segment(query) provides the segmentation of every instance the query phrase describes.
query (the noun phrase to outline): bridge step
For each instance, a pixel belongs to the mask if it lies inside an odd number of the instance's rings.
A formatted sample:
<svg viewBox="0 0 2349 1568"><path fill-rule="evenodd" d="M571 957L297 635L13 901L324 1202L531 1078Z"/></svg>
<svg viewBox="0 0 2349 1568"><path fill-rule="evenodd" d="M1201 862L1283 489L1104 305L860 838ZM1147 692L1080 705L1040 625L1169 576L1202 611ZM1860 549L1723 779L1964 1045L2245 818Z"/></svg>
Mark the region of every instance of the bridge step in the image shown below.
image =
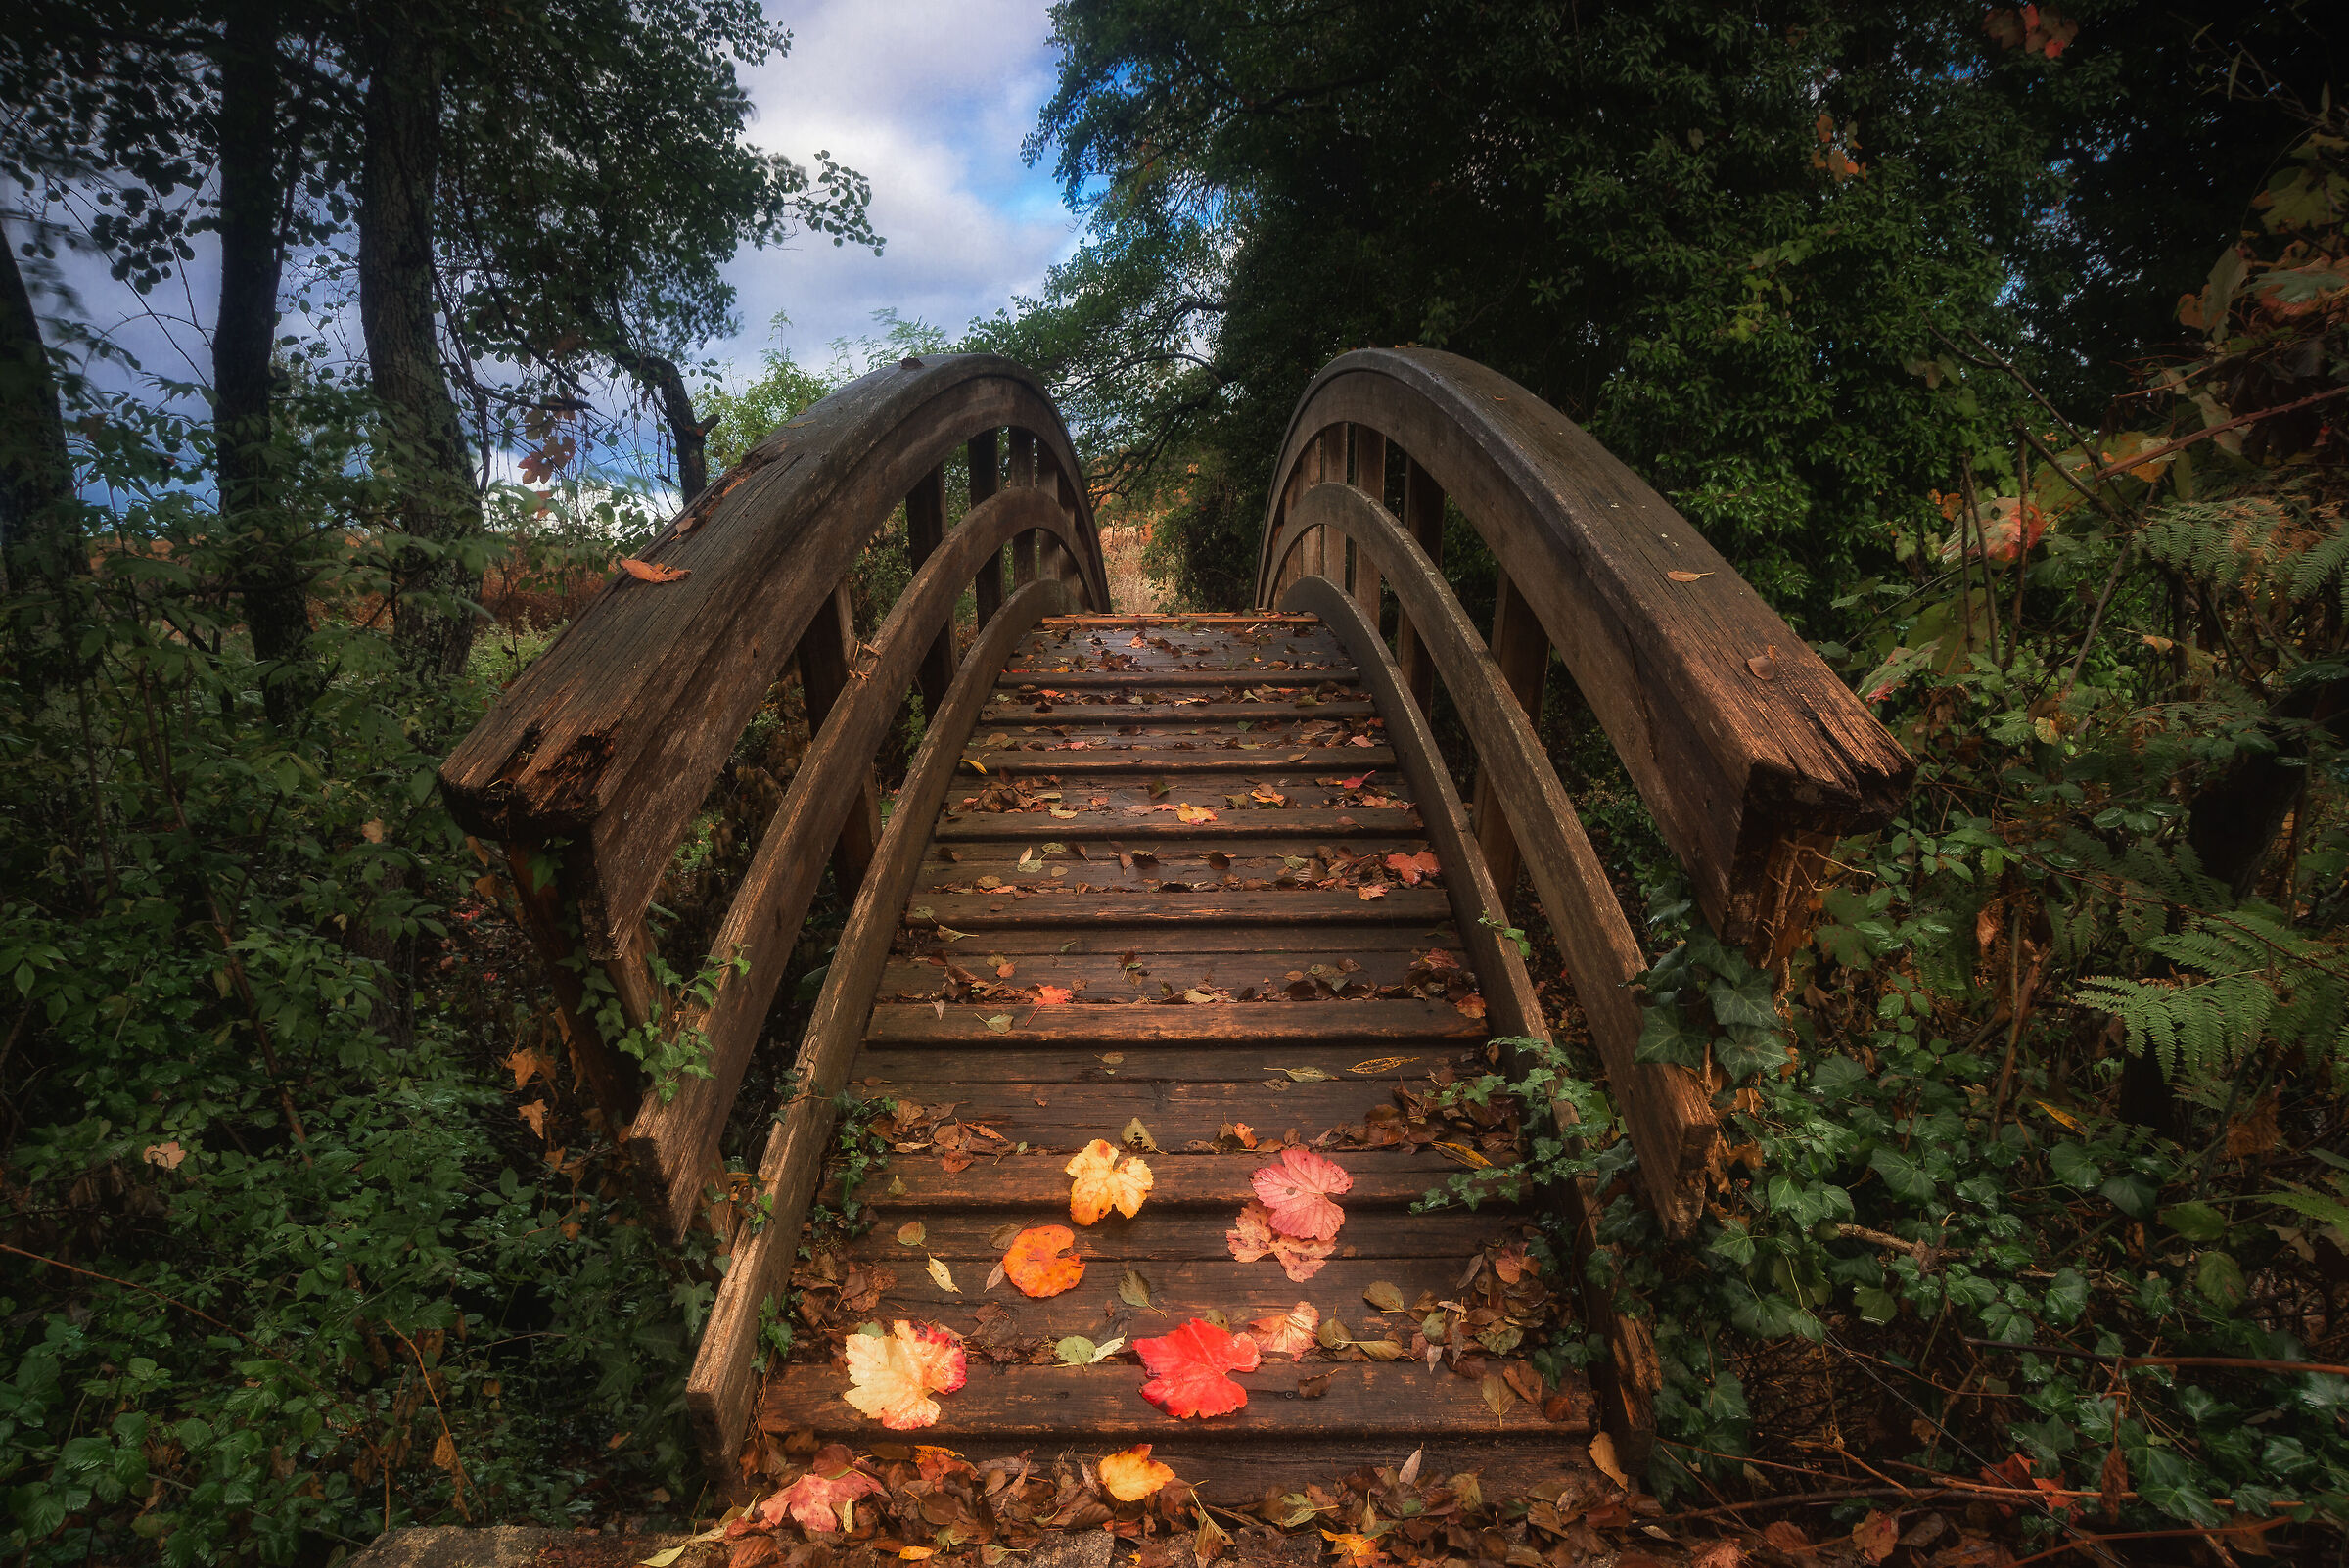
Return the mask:
<svg viewBox="0 0 2349 1568"><path fill-rule="evenodd" d="M933 830L847 1086L881 1109L893 1154L854 1193L879 1219L862 1236L819 1240L794 1283L821 1310L858 1282L836 1326L902 1318L936 1321L966 1336L971 1375L931 1429L891 1434L848 1405L840 1366L804 1359L770 1373L757 1412L761 1430L869 1444L944 1444L976 1460L1023 1452L1103 1453L1138 1441L1213 1499L1235 1501L1424 1453L1422 1474L1477 1471L1489 1493L1521 1493L1585 1465L1592 1396L1578 1374L1546 1387L1525 1357L1547 1335L1582 1331L1514 1258L1540 1233L1507 1167L1517 1150L1500 1113L1446 1107L1441 1086L1486 1074L1494 1054L1441 866L1406 885L1386 858L1420 855L1428 841L1379 716L1333 634L1311 618L1156 619L1048 619L1012 658ZM1306 1303L1391 1360L1267 1357L1236 1414L1178 1422L1145 1403L1131 1351L1088 1367L1059 1365L1055 1342L1160 1336L1197 1317L1240 1327ZM1141 1212L1076 1230L1082 1281L1037 1301L989 1277L1020 1228L1070 1222L1067 1160L1089 1139L1143 1139L1156 1183ZM1301 1281L1270 1257L1239 1263L1229 1240L1258 1172L1288 1142L1318 1144L1354 1177L1330 1257ZM1432 1190L1472 1188L1479 1204L1413 1213Z"/></svg>

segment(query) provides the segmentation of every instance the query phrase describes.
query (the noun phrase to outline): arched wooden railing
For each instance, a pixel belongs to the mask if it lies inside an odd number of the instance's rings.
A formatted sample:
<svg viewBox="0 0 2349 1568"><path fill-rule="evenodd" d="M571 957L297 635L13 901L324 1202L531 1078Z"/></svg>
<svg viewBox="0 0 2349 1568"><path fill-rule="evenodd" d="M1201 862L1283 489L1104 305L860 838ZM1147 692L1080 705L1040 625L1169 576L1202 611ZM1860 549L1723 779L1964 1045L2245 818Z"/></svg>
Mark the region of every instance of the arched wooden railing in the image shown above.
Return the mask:
<svg viewBox="0 0 2349 1568"><path fill-rule="evenodd" d="M1558 653L1618 753L1718 935L1774 962L1799 939L1822 855L1837 838L1887 819L1905 794L1913 764L1857 698L1671 505L1567 418L1509 379L1463 358L1424 348L1350 352L1325 367L1301 399L1284 442L1260 557L1259 605L1312 607L1299 584L1318 578L1351 595L1375 626L1387 592L1397 601L1396 646L1404 684L1423 712L1440 675L1477 751L1474 822L1483 859L1504 895L1522 862L1550 920L1638 1156L1648 1202L1670 1232L1694 1223L1718 1136L1708 1086L1688 1069L1635 1063L1640 1019L1628 982L1647 961L1534 727L1552 648ZM1465 618L1441 570L1446 498L1481 534L1502 569L1490 639ZM1400 516L1387 505L1394 463L1402 466Z"/></svg>
<svg viewBox="0 0 2349 1568"><path fill-rule="evenodd" d="M951 621L964 588L974 589L988 680L1015 637L1052 609L1109 605L1106 576L1077 459L1056 409L1033 375L998 356L963 355L908 360L857 380L773 433L682 513L640 558L683 575L664 581L618 575L451 754L439 775L453 811L467 831L508 845L527 927L550 964L566 1033L609 1125L622 1132L654 1214L672 1235L685 1230L719 1165L719 1135L828 857L847 896L856 892L882 834L870 761L911 686L939 723L958 679ZM669 993L658 979L643 919L660 881L726 759L771 686L795 661L805 685L812 744L763 833L708 958L715 986L707 1000ZM867 543L901 502L915 574L870 644L859 643L849 621L847 582ZM597 1026L616 1009L626 1030L695 1041L706 1073L656 1085ZM957 447L968 451L971 507L947 530L944 465ZM1008 602L1001 564L1008 544L1013 570Z"/></svg>

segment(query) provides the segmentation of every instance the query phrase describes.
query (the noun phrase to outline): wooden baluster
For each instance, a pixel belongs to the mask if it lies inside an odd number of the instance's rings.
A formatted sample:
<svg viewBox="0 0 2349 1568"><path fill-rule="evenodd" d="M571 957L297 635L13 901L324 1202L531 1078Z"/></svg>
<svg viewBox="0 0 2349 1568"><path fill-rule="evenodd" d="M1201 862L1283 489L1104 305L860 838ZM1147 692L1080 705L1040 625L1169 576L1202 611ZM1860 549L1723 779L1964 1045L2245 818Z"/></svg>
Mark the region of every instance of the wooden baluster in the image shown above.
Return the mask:
<svg viewBox="0 0 2349 1568"><path fill-rule="evenodd" d="M1303 546L1292 549L1279 565L1267 610L1279 607L1286 592L1302 576ZM1311 458L1302 456L1299 463L1291 469L1283 493L1280 514L1273 522L1273 535L1276 539L1289 512L1293 509L1306 484L1306 470Z"/></svg>
<svg viewBox="0 0 2349 1568"><path fill-rule="evenodd" d="M1035 483L1035 440L1031 432L1014 428L1009 435L1009 459L1005 481L1005 488L1032 486ZM1019 532L1012 541L1013 579L1014 591L1037 578L1037 540L1035 530Z"/></svg>
<svg viewBox="0 0 2349 1568"><path fill-rule="evenodd" d="M810 735L816 734L850 681L856 645L849 584L844 581L835 591L829 611L820 608L795 652L804 686ZM877 784L869 765L861 775L861 801L852 808L833 851L832 862L841 899L851 899L870 863L881 833Z"/></svg>
<svg viewBox="0 0 2349 1568"><path fill-rule="evenodd" d="M1405 458L1403 526L1413 537L1432 564L1442 567L1444 491L1418 461ZM1397 640L1398 663L1410 695L1423 714L1431 711L1435 670L1428 650L1399 606Z"/></svg>
<svg viewBox="0 0 2349 1568"><path fill-rule="evenodd" d="M970 506L974 508L998 491L999 434L991 429L972 438L968 445ZM982 566L975 579L976 624L982 630L999 607L1004 597L1001 551Z"/></svg>
<svg viewBox="0 0 2349 1568"><path fill-rule="evenodd" d="M1076 587L1071 602L1090 602L1091 591L1078 559L1056 535L1050 542L1053 575ZM1062 515L1073 525L1079 514L1078 498L1073 476L1062 470L1056 459L1052 463L1056 499ZM1094 608L1106 612L1111 607L1103 605Z"/></svg>
<svg viewBox="0 0 2349 1568"><path fill-rule="evenodd" d="M1387 463L1387 441L1383 435L1366 427L1355 427L1355 484L1383 506L1385 502ZM1354 559L1353 593L1373 627L1380 625L1383 582L1375 562L1358 548Z"/></svg>
<svg viewBox="0 0 2349 1568"><path fill-rule="evenodd" d="M945 510L944 466L931 470L906 497L908 553L911 569L917 574L944 538ZM925 713L935 713L950 687L955 668L955 645L951 613L925 655L915 682L923 697Z"/></svg>
<svg viewBox="0 0 2349 1568"><path fill-rule="evenodd" d="M1535 723L1537 734L1550 651L1545 633L1530 605L1504 569L1499 577L1494 625L1489 647L1507 686ZM1520 853L1488 770L1480 765L1475 786L1474 824L1487 865L1505 904L1516 882Z"/></svg>
<svg viewBox="0 0 2349 1568"><path fill-rule="evenodd" d="M1346 470L1346 427L1342 424L1328 427L1315 438L1313 462L1313 483L1326 483L1343 480ZM1325 526L1316 530L1312 543L1308 569L1310 573L1343 581L1346 545L1344 535Z"/></svg>

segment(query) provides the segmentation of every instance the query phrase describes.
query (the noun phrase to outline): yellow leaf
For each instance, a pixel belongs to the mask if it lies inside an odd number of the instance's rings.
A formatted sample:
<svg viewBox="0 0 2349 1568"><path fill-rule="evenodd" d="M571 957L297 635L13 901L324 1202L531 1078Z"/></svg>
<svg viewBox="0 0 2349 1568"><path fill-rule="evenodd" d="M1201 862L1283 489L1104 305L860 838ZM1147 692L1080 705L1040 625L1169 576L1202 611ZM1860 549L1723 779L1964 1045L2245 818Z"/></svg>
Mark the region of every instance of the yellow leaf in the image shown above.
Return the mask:
<svg viewBox="0 0 2349 1568"><path fill-rule="evenodd" d="M1149 1458L1152 1445L1142 1444L1103 1458L1098 1469L1103 1483L1117 1500L1131 1502L1153 1495L1176 1477L1169 1466Z"/></svg>
<svg viewBox="0 0 2349 1568"><path fill-rule="evenodd" d="M896 1238L899 1245L907 1247L917 1247L922 1245L926 1238L926 1228L921 1222L907 1222L899 1227Z"/></svg>
<svg viewBox="0 0 2349 1568"><path fill-rule="evenodd" d="M1095 1138L1067 1164L1065 1173L1074 1177L1070 1203L1072 1219L1080 1225L1091 1225L1114 1209L1129 1219L1136 1215L1154 1181L1150 1167L1138 1158L1127 1157L1121 1161L1119 1150L1105 1139Z"/></svg>
<svg viewBox="0 0 2349 1568"><path fill-rule="evenodd" d="M1490 1169L1491 1160L1478 1151L1462 1143L1447 1141L1434 1144L1435 1148L1456 1163L1472 1169Z"/></svg>
<svg viewBox="0 0 2349 1568"><path fill-rule="evenodd" d="M1211 809L1187 804L1177 805L1176 813L1179 821L1188 824L1197 824L1218 821L1217 813Z"/></svg>
<svg viewBox="0 0 2349 1568"><path fill-rule="evenodd" d="M963 1385L966 1360L959 1337L944 1328L928 1327L917 1332L909 1322L898 1320L890 1334L851 1334L844 1350L852 1384L844 1396L848 1403L892 1430L910 1430L935 1424L941 1411L933 1393L951 1393Z"/></svg>
<svg viewBox="0 0 2349 1568"><path fill-rule="evenodd" d="M452 1436L444 1429L437 1442L433 1456L433 1463L438 1467L454 1472L459 1466L458 1453Z"/></svg>
<svg viewBox="0 0 2349 1568"><path fill-rule="evenodd" d="M933 1256L928 1259L927 1270L931 1278L944 1291L954 1294L960 1294L946 1264Z"/></svg>

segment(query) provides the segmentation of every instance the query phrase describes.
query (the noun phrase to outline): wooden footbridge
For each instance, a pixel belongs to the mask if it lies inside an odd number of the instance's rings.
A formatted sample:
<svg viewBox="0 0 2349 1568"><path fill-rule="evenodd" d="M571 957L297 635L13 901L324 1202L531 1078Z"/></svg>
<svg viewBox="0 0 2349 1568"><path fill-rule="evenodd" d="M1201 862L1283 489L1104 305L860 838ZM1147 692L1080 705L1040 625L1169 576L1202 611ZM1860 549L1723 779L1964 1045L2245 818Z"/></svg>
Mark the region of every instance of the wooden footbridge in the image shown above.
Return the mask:
<svg viewBox="0 0 2349 1568"><path fill-rule="evenodd" d="M1415 1212L1424 1192L1540 1130L1447 1107L1442 1084L1480 1073L1551 1024L1503 927L1520 867L1557 936L1588 1031L1637 1155L1636 1191L1669 1232L1693 1223L1718 1141L1710 1089L1694 1073L1634 1062L1641 951L1533 727L1554 650L1616 747L1718 934L1773 958L1799 937L1822 851L1894 808L1910 762L1842 684L1661 497L1550 406L1489 369L1432 350L1364 350L1334 361L1306 392L1281 454L1251 614L1164 618L1116 612L1070 438L1035 378L996 357L914 359L860 379L773 435L687 509L643 557L682 576L616 578L447 761L442 782L469 831L506 844L582 1071L665 1228L715 1227L730 1255L688 1389L713 1471L731 1477L756 1433L943 1444L969 1454L1103 1453L1140 1441L1211 1495L1246 1496L1409 1453L1506 1491L1577 1463L1599 1429L1627 1468L1644 1461L1656 1361L1635 1306L1560 1269L1564 1321L1611 1347L1587 1381L1545 1384L1525 1357L1556 1305L1520 1261L1545 1213L1587 1254L1599 1193L1491 1188L1476 1208ZM810 1280L803 1234L844 1101L879 1102L901 1150L858 1193L880 1222L824 1259L864 1282L861 1318L940 1323L965 1338L970 1376L926 1430L890 1433L843 1401L849 1380L821 1335L762 1370L760 1323ZM643 918L662 876L754 712L796 664L814 739L758 846L714 945L707 997L662 986ZM1177 1422L1144 1401L1131 1343L1200 1318L1240 1328L1304 1304L1321 1316L1321 1350L1265 1358L1237 1413ZM1015 1231L1069 1221L1069 1158L1092 1139L1148 1145L1156 1183L1141 1211L1078 1230L1079 1287L1039 1300L990 1276ZM1353 1176L1332 1256L1302 1275L1234 1242L1255 1171L1311 1144ZM802 1038L764 1037L778 984L827 863L854 903ZM726 1176L720 1135L754 1052L797 1052L752 1188ZM846 582L870 537L902 503L915 574L869 643L850 629ZM1442 570L1447 506L1478 530L1503 569L1490 635L1466 620ZM922 694L925 738L884 820L871 763L909 688ZM1463 804L1428 726L1439 683L1474 749L1474 799ZM655 1084L622 1044L657 1038L697 1042L708 1074ZM1071 1334L1128 1348L1080 1366L1050 1349ZM948 528L947 462L967 453L967 506ZM967 593L976 635L953 634Z"/></svg>

